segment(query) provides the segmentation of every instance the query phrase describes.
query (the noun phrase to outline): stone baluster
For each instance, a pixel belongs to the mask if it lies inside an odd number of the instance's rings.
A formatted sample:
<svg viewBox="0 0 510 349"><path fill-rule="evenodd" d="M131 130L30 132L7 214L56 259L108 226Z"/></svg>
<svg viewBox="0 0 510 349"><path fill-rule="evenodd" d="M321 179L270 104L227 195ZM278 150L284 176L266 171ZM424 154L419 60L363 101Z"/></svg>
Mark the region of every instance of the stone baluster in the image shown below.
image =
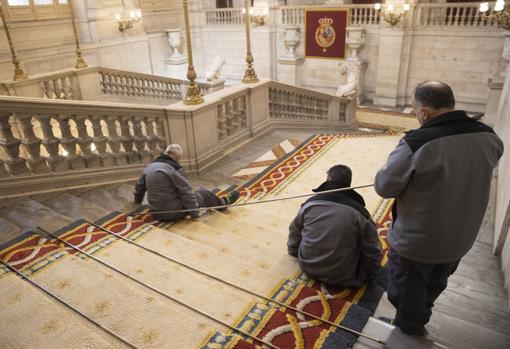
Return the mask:
<svg viewBox="0 0 510 349"><path fill-rule="evenodd" d="M89 135L87 130L86 121L89 117L86 115L75 115L74 120L76 124L76 128L78 133L77 142L80 148L85 164L87 168L94 168L100 166L100 162L99 158L96 153L94 153L92 149L93 139Z"/></svg>
<svg viewBox="0 0 510 349"><path fill-rule="evenodd" d="M20 147L21 141L13 136L11 126L9 122L11 115L10 113L0 113L0 145L3 149L7 157L5 164L9 173L13 175L19 175L24 174L29 172L29 169L27 168L25 159L24 159L19 156L20 152Z"/></svg>
<svg viewBox="0 0 510 349"><path fill-rule="evenodd" d="M31 172L36 173L34 174L49 172L49 169L44 158L40 156L40 153L42 140L36 137L34 131L32 120L32 114L16 114L15 120L19 122L21 130L22 138L22 145L24 146L27 153L28 154L27 165Z"/></svg>
<svg viewBox="0 0 510 349"><path fill-rule="evenodd" d="M145 148L146 144L148 144L147 137L143 134L142 127L142 123L144 120L144 116L138 116L133 118L133 133L134 137L133 137L136 148L141 161L145 163L147 161L151 158L150 154Z"/></svg>
<svg viewBox="0 0 510 349"><path fill-rule="evenodd" d="M39 121L43 135L42 145L44 146L48 154L47 161L49 169L56 172L68 170L67 164L65 163L64 158L59 153L59 148L60 140L55 137L51 121L53 116L50 114L38 114L35 118Z"/></svg>
<svg viewBox="0 0 510 349"><path fill-rule="evenodd" d="M166 139L165 135L166 135L164 122L162 118L157 118L156 121L156 128L158 139L158 144L161 151L164 151L167 145L166 143Z"/></svg>
<svg viewBox="0 0 510 349"><path fill-rule="evenodd" d="M61 136L60 143L65 151L64 156L67 163L70 169L74 170L81 169L85 168L85 163L84 159L77 151L77 139L72 135L70 121L71 117L67 115L58 115L57 118L61 132Z"/></svg>
<svg viewBox="0 0 510 349"><path fill-rule="evenodd" d="M115 158L111 153L106 150L108 142L108 138L103 134L103 129L101 123L103 117L98 115L91 116L93 135L92 139L96 148L97 153L100 163L102 167L109 167L115 165Z"/></svg>
<svg viewBox="0 0 510 349"><path fill-rule="evenodd" d="M224 139L226 135L226 123L225 108L225 104L221 104L217 106L217 134L218 138L220 141Z"/></svg>
<svg viewBox="0 0 510 349"><path fill-rule="evenodd" d="M121 136L120 140L126 154L129 163L138 162L140 159L138 153L134 149L134 141L133 143L134 137L131 135L129 121L133 121L131 117L120 117L119 123L120 121Z"/></svg>
<svg viewBox="0 0 510 349"><path fill-rule="evenodd" d="M9 175L6 169L4 160L1 160L0 158L0 178L4 178L9 176Z"/></svg>
<svg viewBox="0 0 510 349"><path fill-rule="evenodd" d="M108 132L108 143L117 165L124 165L128 163L128 160L125 153L122 153L120 149L121 145L121 137L119 137L117 130L117 126L116 122L118 117L114 116L107 116L106 120L107 124Z"/></svg>
<svg viewBox="0 0 510 349"><path fill-rule="evenodd" d="M154 126L155 118L153 117L147 117L144 122L147 138L147 144L149 148L151 158L153 159L157 157L158 156L160 152L158 149L158 143L159 139L157 135L155 133Z"/></svg>

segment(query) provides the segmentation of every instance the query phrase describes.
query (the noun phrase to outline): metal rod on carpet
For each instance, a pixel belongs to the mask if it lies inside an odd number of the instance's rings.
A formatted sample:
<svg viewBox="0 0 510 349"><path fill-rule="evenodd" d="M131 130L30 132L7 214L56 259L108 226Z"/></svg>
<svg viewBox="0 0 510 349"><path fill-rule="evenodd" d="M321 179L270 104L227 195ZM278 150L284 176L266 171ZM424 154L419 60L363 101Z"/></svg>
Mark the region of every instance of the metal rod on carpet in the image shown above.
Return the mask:
<svg viewBox="0 0 510 349"><path fill-rule="evenodd" d="M33 286L41 290L48 295L56 300L60 303L67 307L98 327L122 342L132 348L142 349L124 338L120 335L105 327L81 311L58 296L53 293L42 285L31 279L27 276L13 267L2 259L0 259L0 263L10 270L12 272L18 275L22 279L26 280L28 282Z"/></svg>
<svg viewBox="0 0 510 349"><path fill-rule="evenodd" d="M212 315L207 313L175 298L152 286L144 282L137 279L130 275L83 250L75 246L53 234L40 227L36 227L41 231L64 244L99 263L129 279L172 301L176 302L180 305L216 322L238 333L246 336L272 349L283 349L261 339L231 325L221 320L216 318Z"/></svg>
<svg viewBox="0 0 510 349"><path fill-rule="evenodd" d="M272 299L240 286L212 275L206 272L191 266L183 262L156 251L139 244L132 240L117 234L103 227L93 223L88 223L91 225L120 239L162 258L180 265L198 273L252 295L278 305L294 311L301 314L343 330L357 335L384 345L384 341L367 335L344 326L338 324L302 310L297 309L297 308Z"/></svg>
<svg viewBox="0 0 510 349"><path fill-rule="evenodd" d="M323 191L315 193L300 194L298 195L270 199L243 203L227 205L216 206L208 207L202 207L189 209L166 211L151 211L150 214L171 213L182 213L195 211L200 210L204 210L217 209L238 207L258 204L274 202L287 200L305 197L313 196L319 194L331 193L336 192L340 192L349 190L365 188L374 186L374 184L363 185L354 187L335 189Z"/></svg>

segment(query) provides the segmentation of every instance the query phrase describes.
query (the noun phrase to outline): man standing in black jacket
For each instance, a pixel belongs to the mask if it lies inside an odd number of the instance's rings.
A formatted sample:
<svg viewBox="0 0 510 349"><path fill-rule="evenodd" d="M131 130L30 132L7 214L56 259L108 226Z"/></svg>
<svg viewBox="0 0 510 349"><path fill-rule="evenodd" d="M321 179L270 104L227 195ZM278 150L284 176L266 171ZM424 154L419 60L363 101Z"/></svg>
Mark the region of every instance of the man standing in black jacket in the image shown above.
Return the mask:
<svg viewBox="0 0 510 349"><path fill-rule="evenodd" d="M471 248L475 240L487 207L493 170L503 152L503 143L490 127L468 117L464 111L455 110L455 101L452 89L442 82L428 81L418 85L415 90L413 106L421 127L407 133L390 155L386 164L376 175L375 190L382 198L396 198L393 210L393 220L389 235L390 244L388 298L397 310L394 322L406 334L423 335L424 326L430 319L434 302L446 287L448 277L455 271L460 260Z"/></svg>

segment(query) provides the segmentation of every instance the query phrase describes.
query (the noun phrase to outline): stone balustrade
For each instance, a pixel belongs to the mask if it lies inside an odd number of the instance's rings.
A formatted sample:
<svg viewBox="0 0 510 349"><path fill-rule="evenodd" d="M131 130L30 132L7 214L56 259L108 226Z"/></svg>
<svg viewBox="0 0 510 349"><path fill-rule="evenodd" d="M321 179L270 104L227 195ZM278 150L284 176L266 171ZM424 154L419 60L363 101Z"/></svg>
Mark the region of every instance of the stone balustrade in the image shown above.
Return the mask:
<svg viewBox="0 0 510 349"><path fill-rule="evenodd" d="M206 11L206 24L211 25L239 25L243 23L243 19L242 8L223 8L221 9L214 9Z"/></svg>
<svg viewBox="0 0 510 349"><path fill-rule="evenodd" d="M199 105L185 105L181 102L166 106L19 97L0 96L0 192L7 195L46 190L51 186L58 188L72 187L86 183L107 183L137 179L142 167L161 152L169 142L182 144L186 150L180 163L190 171L199 171L210 165L253 137L260 135L273 127L325 128L329 130L353 124L357 98L343 98L268 80L252 84L240 84L205 95L205 102Z"/></svg>
<svg viewBox="0 0 510 349"><path fill-rule="evenodd" d="M233 136L247 128L247 110L246 106L247 102L247 95L245 90L242 94L236 94L223 99L222 103L217 106L217 132L219 141L223 141Z"/></svg>
<svg viewBox="0 0 510 349"><path fill-rule="evenodd" d="M0 95L31 97L38 97L52 99L90 100L165 105L182 101L188 81L184 80L153 75L118 70L98 67L90 67L83 69L72 69L30 77L29 79L21 81L5 81L0 84ZM201 93L205 95L224 87L224 80L212 82L198 82Z"/></svg>
<svg viewBox="0 0 510 349"><path fill-rule="evenodd" d="M418 4L416 7L416 18L415 22L417 27L433 27L437 26L455 28L455 27L470 28L470 27L475 28L481 27L490 28L497 28L497 24L492 20L488 21L482 20L482 15L479 11L480 3L476 2L470 3L431 4ZM492 3L489 10L486 14L489 15L494 13L494 4Z"/></svg>
<svg viewBox="0 0 510 349"><path fill-rule="evenodd" d="M479 2L465 3L431 4L428 3L416 5L416 11L414 19L412 19L417 27L429 27L438 26L471 28L481 27L492 28L496 28L497 24L493 20L489 21L483 20L479 11ZM375 10L372 4L362 5L344 4L342 5L333 5L334 8L344 8L349 9L350 26L366 26L382 24L380 10ZM280 25L303 25L307 6L285 6L280 8ZM492 14L494 7L492 3L487 14ZM326 7L333 7L330 5L322 5Z"/></svg>
<svg viewBox="0 0 510 349"><path fill-rule="evenodd" d="M100 85L104 95L143 98L151 98L169 100L178 100L182 99L182 95L181 86L184 81L176 79L161 77L152 75L128 72L110 69L101 68L98 72L100 77Z"/></svg>
<svg viewBox="0 0 510 349"><path fill-rule="evenodd" d="M128 108L124 105L98 102L68 101L54 101L34 98L0 97L0 145L4 170L13 176L41 174L52 172L72 171L102 167L119 166L146 162L158 155L166 141L166 128L162 125L164 114L161 110L143 106Z"/></svg>
<svg viewBox="0 0 510 349"><path fill-rule="evenodd" d="M352 123L356 97L349 98L345 98L317 92L284 84L273 82L269 90L269 112L270 118L274 120L297 121L308 123L312 122L323 123L340 123L347 124Z"/></svg>
<svg viewBox="0 0 510 349"><path fill-rule="evenodd" d="M373 4L360 5L350 4L345 4L341 5L334 5L334 7L349 9L350 25L378 25L380 22L380 11L374 9ZM306 6L283 6L280 11L280 24L285 25L300 25L304 24ZM331 7L331 5L323 5L327 7ZM315 6L320 8L322 6Z"/></svg>

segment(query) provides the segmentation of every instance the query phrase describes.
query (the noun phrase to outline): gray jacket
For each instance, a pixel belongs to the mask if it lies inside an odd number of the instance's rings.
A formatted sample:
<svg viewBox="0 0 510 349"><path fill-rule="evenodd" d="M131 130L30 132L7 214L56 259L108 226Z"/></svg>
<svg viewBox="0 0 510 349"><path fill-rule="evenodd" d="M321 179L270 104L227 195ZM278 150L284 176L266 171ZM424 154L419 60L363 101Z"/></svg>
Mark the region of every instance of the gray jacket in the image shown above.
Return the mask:
<svg viewBox="0 0 510 349"><path fill-rule="evenodd" d="M375 224L355 209L346 205L330 201L320 200L305 203L301 208L289 228L288 253L297 257L301 268L308 276L326 283L338 285L345 287L359 287L366 281L367 276L375 279L380 269L381 251Z"/></svg>
<svg viewBox="0 0 510 349"><path fill-rule="evenodd" d="M479 230L488 203L492 172L503 152L503 143L490 127L471 119L462 111L453 111L442 115L430 121L418 129L407 133L390 155L385 166L376 174L375 191L384 198L396 198L393 214L393 221L389 234L389 242L392 249L405 258L418 262L439 264L455 262L465 255L472 246Z"/></svg>
<svg viewBox="0 0 510 349"><path fill-rule="evenodd" d="M141 176L135 187L135 202L142 202L145 192L147 192L148 204L154 218L160 220L177 220L187 215L182 213L153 213L160 211L168 211L197 208L198 206L197 199L190 183L186 177L184 170L179 164L167 155L161 155L154 161L145 167Z"/></svg>

